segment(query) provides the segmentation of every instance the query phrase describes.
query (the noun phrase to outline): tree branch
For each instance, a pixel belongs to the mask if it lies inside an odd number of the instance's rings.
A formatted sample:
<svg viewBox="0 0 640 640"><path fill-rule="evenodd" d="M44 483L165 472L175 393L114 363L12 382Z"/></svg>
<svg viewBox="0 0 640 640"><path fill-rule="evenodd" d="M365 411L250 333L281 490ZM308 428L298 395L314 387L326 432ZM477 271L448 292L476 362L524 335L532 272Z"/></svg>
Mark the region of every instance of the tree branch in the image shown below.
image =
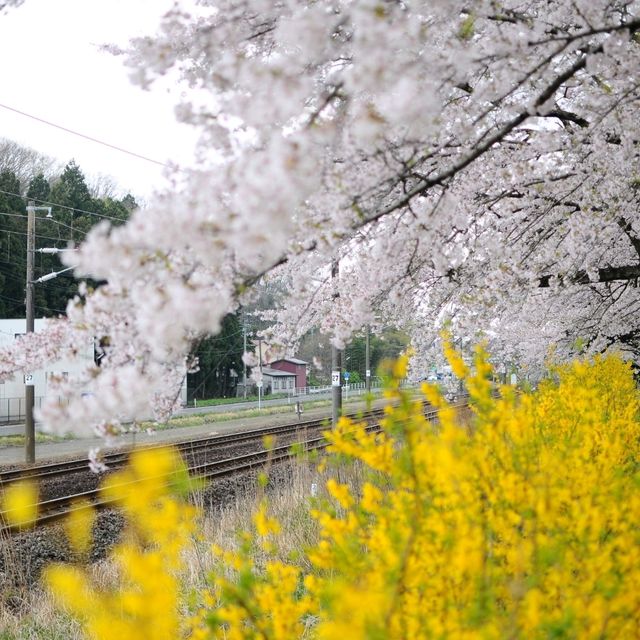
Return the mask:
<svg viewBox="0 0 640 640"><path fill-rule="evenodd" d="M628 238L639 257L640 255L640 239L633 233L633 229L631 224L625 218L621 216L617 221L618 224Z"/></svg>
<svg viewBox="0 0 640 640"><path fill-rule="evenodd" d="M579 270L574 274L566 278L570 284L589 284L602 283L623 280L632 280L640 277L640 264L638 265L629 265L617 267L606 267L597 270L597 279L592 280L585 270ZM538 288L547 288L551 286L551 279L556 276L550 275L544 275L539 278ZM557 276L558 281L563 283L566 276Z"/></svg>
<svg viewBox="0 0 640 640"><path fill-rule="evenodd" d="M383 217L404 206L418 195L423 195L429 189L453 177L480 157L494 145L500 142L513 130L531 116L536 115L536 109L548 101L562 84L574 76L577 72L585 67L587 55L582 53L580 58L561 74L556 77L536 99L533 104L533 108L524 109L504 125L493 135L489 137L466 156L446 170L430 179L423 180L410 190L402 197L388 206L356 223L354 229L358 228ZM600 46L590 51L591 54L603 50Z"/></svg>
<svg viewBox="0 0 640 640"><path fill-rule="evenodd" d="M564 122L572 122L582 128L586 128L589 127L589 121L574 113L563 109L557 106L553 110L547 111L544 115L544 117L554 117L559 119Z"/></svg>

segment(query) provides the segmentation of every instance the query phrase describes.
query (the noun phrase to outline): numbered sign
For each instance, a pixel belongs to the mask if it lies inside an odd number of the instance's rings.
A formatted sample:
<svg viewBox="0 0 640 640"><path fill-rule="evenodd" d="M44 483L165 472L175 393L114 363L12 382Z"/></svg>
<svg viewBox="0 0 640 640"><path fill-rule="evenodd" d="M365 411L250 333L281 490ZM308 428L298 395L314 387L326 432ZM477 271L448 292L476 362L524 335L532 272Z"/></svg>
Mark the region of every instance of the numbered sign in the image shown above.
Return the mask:
<svg viewBox="0 0 640 640"><path fill-rule="evenodd" d="M372 370L368 369L366 371L366 378L371 377L371 371Z"/></svg>
<svg viewBox="0 0 640 640"><path fill-rule="evenodd" d="M34 386L34 377L32 373L25 373L24 378L24 384L27 386Z"/></svg>
<svg viewBox="0 0 640 640"><path fill-rule="evenodd" d="M340 385L340 371L332 371L332 386L337 387L341 386Z"/></svg>

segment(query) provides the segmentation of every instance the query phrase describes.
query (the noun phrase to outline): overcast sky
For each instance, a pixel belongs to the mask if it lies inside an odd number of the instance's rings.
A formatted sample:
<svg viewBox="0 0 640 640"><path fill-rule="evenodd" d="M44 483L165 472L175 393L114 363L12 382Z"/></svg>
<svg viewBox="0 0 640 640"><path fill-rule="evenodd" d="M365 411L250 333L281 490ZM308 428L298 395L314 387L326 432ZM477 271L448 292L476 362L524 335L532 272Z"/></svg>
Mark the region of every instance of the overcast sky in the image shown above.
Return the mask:
<svg viewBox="0 0 640 640"><path fill-rule="evenodd" d="M162 162L172 160L184 163L189 161L195 136L191 129L174 121L173 106L177 101L177 93L168 86L145 92L129 83L126 70L119 59L99 50L99 45L106 43L126 44L130 37L153 34L163 12L174 3L169 0L26 0L23 5L0 15L0 58L3 62L0 77L0 103L76 131ZM113 176L121 188L147 198L154 187L162 182L161 167L75 136L0 107L0 135L57 158L64 163L74 158L88 176L100 173Z"/></svg>

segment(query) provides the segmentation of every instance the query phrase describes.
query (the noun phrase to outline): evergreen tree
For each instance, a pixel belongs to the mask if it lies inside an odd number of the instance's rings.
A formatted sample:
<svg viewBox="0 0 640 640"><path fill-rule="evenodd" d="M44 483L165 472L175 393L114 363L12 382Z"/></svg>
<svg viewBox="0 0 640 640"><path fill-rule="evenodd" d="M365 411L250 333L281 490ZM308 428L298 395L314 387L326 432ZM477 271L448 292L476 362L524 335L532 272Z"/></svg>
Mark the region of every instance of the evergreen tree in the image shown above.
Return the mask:
<svg viewBox="0 0 640 640"><path fill-rule="evenodd" d="M27 224L26 207L28 200L34 200L37 206L52 202L52 217L48 217L41 211L36 211L36 247L68 248L69 243L80 243L94 224L104 216L108 216L112 224L122 224L137 206L135 199L130 193L120 200L111 197L92 199L84 174L75 162L71 161L66 166L60 176L51 181L40 171L29 181L25 198L21 197L22 185L15 171L8 169L0 170L0 317L24 317ZM57 316L65 312L67 302L76 292L78 284L71 273L64 273L56 278L37 285L34 290L35 317ZM59 271L63 268L58 255L36 253L34 257L34 278L53 272ZM29 166L21 166L23 173L29 174Z"/></svg>
<svg viewBox="0 0 640 640"><path fill-rule="evenodd" d="M32 199L38 202L48 201L50 197L51 189L49 182L41 172L31 180L27 192L27 199Z"/></svg>
<svg viewBox="0 0 640 640"><path fill-rule="evenodd" d="M242 324L237 314L229 314L223 320L221 329L218 335L204 339L199 344L194 354L198 357L199 365L199 371L193 374L189 374L188 381L189 396L195 398L234 397L236 384L242 379L243 364L242 359L243 347Z"/></svg>
<svg viewBox="0 0 640 640"><path fill-rule="evenodd" d="M25 282L26 264L26 212L25 203L19 195L21 186L19 180L13 171L5 170L0 173L0 311L1 317L16 316L24 315Z"/></svg>

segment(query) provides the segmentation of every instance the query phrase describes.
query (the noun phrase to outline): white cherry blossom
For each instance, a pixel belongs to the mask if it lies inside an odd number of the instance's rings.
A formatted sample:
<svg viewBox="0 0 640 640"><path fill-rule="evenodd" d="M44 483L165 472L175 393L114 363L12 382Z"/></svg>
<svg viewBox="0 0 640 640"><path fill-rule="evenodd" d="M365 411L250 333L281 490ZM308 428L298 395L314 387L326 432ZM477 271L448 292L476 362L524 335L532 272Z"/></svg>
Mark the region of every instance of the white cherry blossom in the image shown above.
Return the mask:
<svg viewBox="0 0 640 640"><path fill-rule="evenodd" d="M553 349L555 357L569 357L577 351L620 348L636 359L640 345L638 278L640 274L639 157L640 2L616 0L446 1L314 0L203 0L195 7L185 3L168 13L155 36L133 42L127 58L135 80L144 87L165 73L181 73L188 94L178 116L201 131L198 167L181 172L175 191L158 195L148 210L136 212L125 226L95 228L74 260L77 273L109 283L69 303L67 322L53 323L46 337L32 337L0 355L0 376L25 369L90 335L105 345L103 363L69 386L69 406L46 405L41 414L52 427L82 429L112 418L135 419L157 408L164 417L173 409L191 342L204 334L217 332L223 316L251 297L250 287L268 272L288 283L289 297L278 311L269 342L290 348L306 330L317 325L339 345L379 314L410 331L416 351L416 375L430 363L440 327L447 321L463 347L485 336L498 362L518 362L533 369ZM76 390L90 387L96 402L83 402ZM340 278L332 282L329 265L340 259Z"/></svg>

